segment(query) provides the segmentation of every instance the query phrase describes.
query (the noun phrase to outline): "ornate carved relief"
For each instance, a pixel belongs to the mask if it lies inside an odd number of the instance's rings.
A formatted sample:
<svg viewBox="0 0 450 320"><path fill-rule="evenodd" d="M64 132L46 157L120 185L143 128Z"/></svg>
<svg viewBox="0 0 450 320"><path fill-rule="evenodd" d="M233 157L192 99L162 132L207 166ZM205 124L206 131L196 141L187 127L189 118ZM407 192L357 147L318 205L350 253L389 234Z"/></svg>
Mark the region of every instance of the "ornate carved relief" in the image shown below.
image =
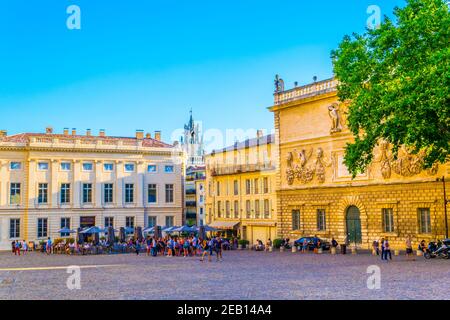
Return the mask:
<svg viewBox="0 0 450 320"><path fill-rule="evenodd" d="M423 171L424 163L424 152L420 152L417 154L411 154L404 146L399 150L397 159L394 158L390 150L389 143L384 140L380 142L379 147L378 160L374 161L380 163L380 171L384 179L389 179L391 176L391 172L393 171L397 174L404 177L410 177L419 174ZM439 167L436 162L427 172L429 175L433 175L437 174Z"/></svg>
<svg viewBox="0 0 450 320"><path fill-rule="evenodd" d="M301 183L305 184L312 181L315 175L319 183L323 183L325 181L326 167L330 167L331 162L326 159L322 148L317 148L316 159L311 165L307 165L313 153L313 149L312 148L307 151L304 149L299 152L294 148L294 152L288 152L287 157L287 167L286 174L287 184L292 185L297 178ZM295 154L298 157L295 160Z"/></svg>

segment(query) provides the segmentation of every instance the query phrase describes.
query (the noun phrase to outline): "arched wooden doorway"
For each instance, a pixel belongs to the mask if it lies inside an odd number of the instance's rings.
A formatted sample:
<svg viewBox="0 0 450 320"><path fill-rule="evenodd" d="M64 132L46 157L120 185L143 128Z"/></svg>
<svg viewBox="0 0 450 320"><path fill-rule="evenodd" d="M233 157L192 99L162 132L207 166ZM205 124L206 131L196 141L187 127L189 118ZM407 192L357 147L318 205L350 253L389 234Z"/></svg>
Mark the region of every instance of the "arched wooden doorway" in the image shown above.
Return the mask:
<svg viewBox="0 0 450 320"><path fill-rule="evenodd" d="M360 215L360 210L355 206L351 206L347 208L346 217L346 229L348 237L348 241L351 243L360 244L362 243L361 222Z"/></svg>

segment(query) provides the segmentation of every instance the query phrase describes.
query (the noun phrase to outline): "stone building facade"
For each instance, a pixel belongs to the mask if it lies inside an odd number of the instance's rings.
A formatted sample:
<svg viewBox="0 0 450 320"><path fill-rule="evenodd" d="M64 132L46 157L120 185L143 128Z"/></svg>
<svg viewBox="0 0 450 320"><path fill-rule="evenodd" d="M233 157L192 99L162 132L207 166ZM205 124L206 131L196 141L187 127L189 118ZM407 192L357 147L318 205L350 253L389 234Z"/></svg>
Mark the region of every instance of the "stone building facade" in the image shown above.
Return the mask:
<svg viewBox="0 0 450 320"><path fill-rule="evenodd" d="M338 101L335 78L287 90L276 88L274 104L270 109L274 113L275 129L275 139L277 143L280 167L276 177L278 224L278 235L295 239L302 236L316 235L328 239L334 237L341 243L347 235L349 241L363 248L369 248L374 240L387 237L394 248L404 248L406 236L411 235L415 246L421 240L441 239L445 237L444 199L442 182L438 182L437 178L448 177L450 168L448 164L435 166L427 170L423 169L423 154L413 155L405 149L400 150L398 158L394 160L388 143L381 141L374 152L374 160L365 173L352 178L343 162L346 144L352 141L353 136L346 126L346 104Z"/></svg>
<svg viewBox="0 0 450 320"><path fill-rule="evenodd" d="M160 132L156 132L155 139L139 130L133 138L106 136L103 129L98 136L93 136L89 130L83 135L78 135L75 130L65 129L63 134L54 134L51 128L47 128L46 133L28 133L8 136L4 131L0 136L0 249L9 249L11 241L19 239L23 240L36 241L50 237L55 238L63 236L57 231L64 227L71 229L93 225L104 227L111 225L116 228L125 227L160 225L178 225L182 224L183 208L183 154L160 140Z"/></svg>
<svg viewBox="0 0 450 320"><path fill-rule="evenodd" d="M276 150L273 135L263 136L260 129L256 138L247 140L229 147L215 151L206 156L206 201L205 205L206 215L206 224L225 231L228 236L238 236L254 244L258 239L264 241L276 238L277 220L275 182L277 166Z"/></svg>

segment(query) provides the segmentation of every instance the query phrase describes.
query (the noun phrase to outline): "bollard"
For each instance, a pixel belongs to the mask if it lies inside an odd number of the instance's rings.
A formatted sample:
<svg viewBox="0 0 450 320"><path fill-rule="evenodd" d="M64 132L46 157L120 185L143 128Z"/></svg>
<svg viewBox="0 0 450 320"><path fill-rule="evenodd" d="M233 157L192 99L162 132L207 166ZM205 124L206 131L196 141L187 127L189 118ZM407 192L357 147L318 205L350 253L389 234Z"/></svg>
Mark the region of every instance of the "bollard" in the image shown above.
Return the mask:
<svg viewBox="0 0 450 320"><path fill-rule="evenodd" d="M420 250L417 250L417 254L416 252L417 256L422 256L423 254L424 253Z"/></svg>
<svg viewBox="0 0 450 320"><path fill-rule="evenodd" d="M336 253L336 248L335 247L331 247L331 254L335 255Z"/></svg>
<svg viewBox="0 0 450 320"><path fill-rule="evenodd" d="M352 254L355 255L357 254L357 248L355 247L354 246L351 250Z"/></svg>
<svg viewBox="0 0 450 320"><path fill-rule="evenodd" d="M323 252L323 248L319 248L317 252L318 254L322 254Z"/></svg>
<svg viewBox="0 0 450 320"><path fill-rule="evenodd" d="M376 256L376 250L372 250L372 255L375 256Z"/></svg>
<svg viewBox="0 0 450 320"><path fill-rule="evenodd" d="M291 248L292 253L298 252L297 251L297 247L296 246L292 246L292 250Z"/></svg>
<svg viewBox="0 0 450 320"><path fill-rule="evenodd" d="M283 246L280 247L280 252L284 252L285 251L285 247Z"/></svg>
<svg viewBox="0 0 450 320"><path fill-rule="evenodd" d="M400 251L398 250L394 250L394 256L399 256L400 255Z"/></svg>
<svg viewBox="0 0 450 320"><path fill-rule="evenodd" d="M273 247L271 246L269 246L269 252L273 252Z"/></svg>
<svg viewBox="0 0 450 320"><path fill-rule="evenodd" d="M238 250L242 250L242 245L240 243L238 246Z"/></svg>

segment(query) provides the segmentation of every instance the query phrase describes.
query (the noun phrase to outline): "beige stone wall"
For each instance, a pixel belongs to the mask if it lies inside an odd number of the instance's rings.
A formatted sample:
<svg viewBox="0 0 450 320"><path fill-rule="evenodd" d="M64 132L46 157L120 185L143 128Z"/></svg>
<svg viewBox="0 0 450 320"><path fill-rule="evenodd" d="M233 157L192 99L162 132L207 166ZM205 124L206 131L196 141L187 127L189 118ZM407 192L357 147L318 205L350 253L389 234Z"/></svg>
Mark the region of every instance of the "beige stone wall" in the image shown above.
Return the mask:
<svg viewBox="0 0 450 320"><path fill-rule="evenodd" d="M352 141L353 137L346 126L346 105L339 102L335 91L303 97L299 95L283 103L278 103L270 108L273 112L279 151L279 169L277 173L278 234L285 236L296 237L316 234L325 238L335 237L342 242L346 234L346 211L349 206L353 205L359 208L361 218L363 247L369 247L373 241L387 235L394 246L403 248L406 235L411 234L415 242L423 239L427 240L444 237L444 209L442 183L436 182L436 177L449 176L449 165L439 165L427 170L423 170L421 155L413 155L403 148L399 153L398 160L393 158L389 144L381 143L374 151L374 160L367 170L353 179L343 163L346 144ZM428 234L419 234L417 208L430 208L432 228L432 232ZM381 208L392 208L394 212L394 220L395 232L386 235L382 229ZM317 209L326 209L327 229L322 232L317 232ZM301 210L301 228L297 231L292 231L292 210ZM337 110L338 120L334 122L330 109L334 105Z"/></svg>
<svg viewBox="0 0 450 320"><path fill-rule="evenodd" d="M125 217L131 216L135 217L135 226L147 226L147 216L156 216L158 225L165 226L165 216L173 216L175 225L181 225L183 213L183 172L181 156L171 152L171 148L150 150L138 149L134 152L99 152L83 150L53 150L52 148L24 151L25 148L8 148L4 142L0 149L0 249L8 249L11 241L9 237L9 222L11 218L20 218L21 229L20 238L37 241L37 221L39 217L48 218L49 237L59 237L60 218L71 218L71 229L79 227L80 216L95 216L97 226L104 226L104 217L109 216L114 218L114 226L118 228L125 225ZM19 205L10 204L10 182L21 183L21 201ZM62 183L71 183L71 202L67 204L60 204L60 188ZM114 203L103 203L103 187L104 183L114 183ZM38 183L48 183L48 204L38 204ZM82 201L82 183L92 183L92 202L87 204ZM124 187L126 183L134 183L134 203L124 203ZM148 203L148 187L150 183L157 185L157 203L153 204ZM165 203L165 184L174 184L174 203ZM22 170L10 171L10 161L22 162ZM81 169L84 162L93 163L93 170L87 173ZM50 165L47 171L38 170L38 162L46 162ZM61 171L61 162L70 162L71 171ZM157 164L158 170L154 173L149 173L146 168L150 164ZM124 167L127 163L134 164L135 168L134 172L125 172ZM174 165L175 173L164 172L164 165ZM113 172L104 171L104 163L113 163Z"/></svg>

